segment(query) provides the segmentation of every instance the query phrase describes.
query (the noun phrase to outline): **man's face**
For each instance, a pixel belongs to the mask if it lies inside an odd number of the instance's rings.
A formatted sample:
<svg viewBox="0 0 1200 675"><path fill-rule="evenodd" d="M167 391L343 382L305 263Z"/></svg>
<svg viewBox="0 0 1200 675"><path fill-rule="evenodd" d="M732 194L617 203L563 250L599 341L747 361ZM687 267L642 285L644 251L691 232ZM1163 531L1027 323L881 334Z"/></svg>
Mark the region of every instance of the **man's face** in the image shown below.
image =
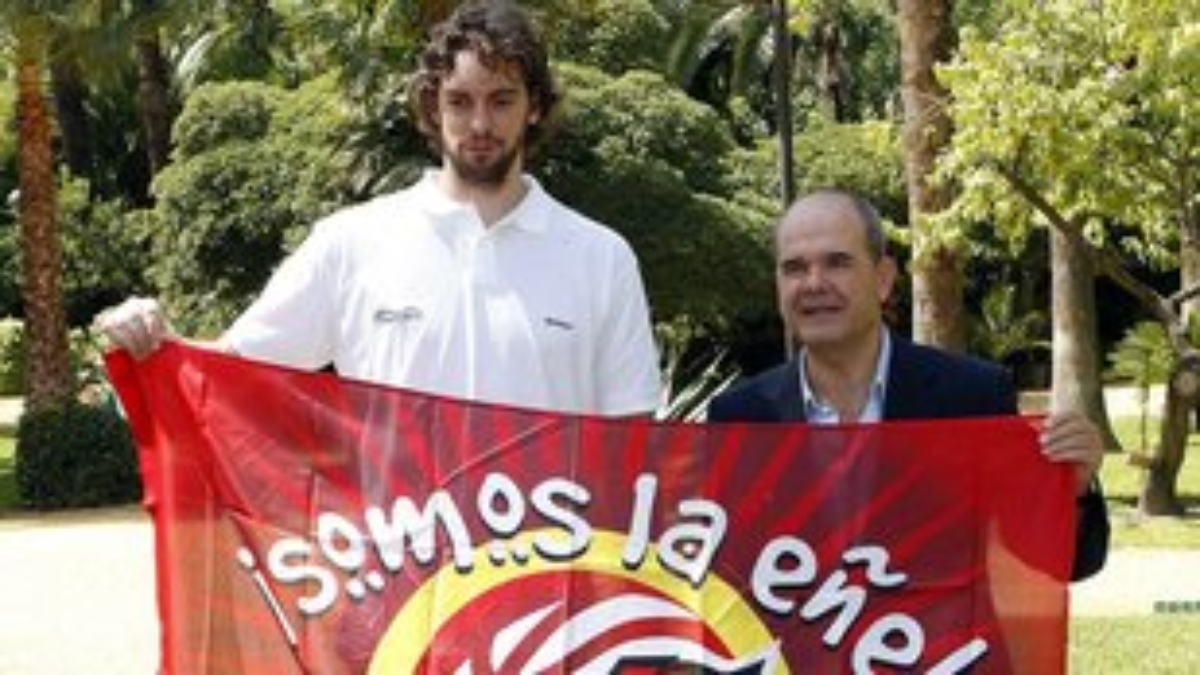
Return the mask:
<svg viewBox="0 0 1200 675"><path fill-rule="evenodd" d="M472 51L462 51L457 55L453 72L443 81L438 93L438 116L444 159L448 167L462 182L479 187L498 187L507 179L523 154L526 130L530 124L536 123L539 114L532 107L526 86L515 66L498 62L492 70Z"/></svg>
<svg viewBox="0 0 1200 675"><path fill-rule="evenodd" d="M793 334L810 349L842 350L875 340L882 323L882 306L890 293L895 279L895 265L889 258L873 259L869 250L865 228L853 207L844 200L824 196L809 199L788 211L777 232L777 260L776 275L778 302L782 316Z"/></svg>

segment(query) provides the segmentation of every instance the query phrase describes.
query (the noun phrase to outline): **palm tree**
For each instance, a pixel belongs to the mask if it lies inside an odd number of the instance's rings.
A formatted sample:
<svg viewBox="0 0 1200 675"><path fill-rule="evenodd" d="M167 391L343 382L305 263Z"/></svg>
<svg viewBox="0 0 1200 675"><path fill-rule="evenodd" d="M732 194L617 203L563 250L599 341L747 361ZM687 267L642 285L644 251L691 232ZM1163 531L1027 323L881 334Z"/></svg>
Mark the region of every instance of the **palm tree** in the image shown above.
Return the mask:
<svg viewBox="0 0 1200 675"><path fill-rule="evenodd" d="M195 0L139 0L131 4L89 0L65 5L61 16L45 15L50 42L43 53L48 63L57 133L56 141L65 165L72 175L86 179L95 194L106 196L118 195L139 203L147 198L150 180L170 159L170 131L177 109L172 88L172 67L164 53L160 35L163 29L200 17ZM116 142L102 134L112 134L112 111L121 109L135 95L141 135L138 141L120 149L120 159L112 155ZM136 92L128 86L136 73ZM117 129L116 138L125 138L124 129Z"/></svg>
<svg viewBox="0 0 1200 675"><path fill-rule="evenodd" d="M68 2L42 2L29 0L8 3L3 11L17 76L19 205L20 236L23 259L23 281L28 357L28 388L26 404L30 411L64 405L75 393L75 379L70 363L67 328L61 287L62 257L57 210L56 174L52 140L52 120L46 100L45 84L47 53L55 31L55 22Z"/></svg>
<svg viewBox="0 0 1200 675"><path fill-rule="evenodd" d="M50 51L52 57L49 64L50 84L53 95L55 115L58 125L63 158L72 175L92 179L95 171L94 132L88 111L87 100L88 94L79 57L71 50L62 48L66 36L59 36Z"/></svg>
<svg viewBox="0 0 1200 675"><path fill-rule="evenodd" d="M133 40L138 74L137 100L147 158L151 176L155 175L169 162L170 150L170 131L178 107L172 94L171 65L164 53L160 35L162 24L169 19L172 5L190 6L192 2L172 3L167 0L141 0L134 4L133 12L134 36Z"/></svg>
<svg viewBox="0 0 1200 675"><path fill-rule="evenodd" d="M795 181L791 95L793 49L790 0L744 0L739 2L701 2L681 3L669 20L685 23L677 44L672 50L672 62L668 67L691 97L704 102L727 115L731 114L728 105L735 96L742 96L757 101L757 112L769 129L776 134L779 147L779 197L785 209L795 197Z"/></svg>

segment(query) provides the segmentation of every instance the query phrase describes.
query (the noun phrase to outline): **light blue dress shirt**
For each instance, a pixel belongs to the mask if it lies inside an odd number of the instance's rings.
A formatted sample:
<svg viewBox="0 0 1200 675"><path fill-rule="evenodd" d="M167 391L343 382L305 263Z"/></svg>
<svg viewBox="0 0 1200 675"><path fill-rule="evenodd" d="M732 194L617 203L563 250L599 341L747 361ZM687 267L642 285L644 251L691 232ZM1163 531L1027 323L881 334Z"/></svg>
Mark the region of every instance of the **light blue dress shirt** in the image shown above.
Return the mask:
<svg viewBox="0 0 1200 675"><path fill-rule="evenodd" d="M856 421L861 423L882 421L886 392L886 377L890 363L892 347L889 333L885 329L882 333L880 350L867 402ZM838 411L827 402L819 398L809 381L806 368L807 350L802 350L799 360L799 377L806 420L811 424L830 425L842 423Z"/></svg>

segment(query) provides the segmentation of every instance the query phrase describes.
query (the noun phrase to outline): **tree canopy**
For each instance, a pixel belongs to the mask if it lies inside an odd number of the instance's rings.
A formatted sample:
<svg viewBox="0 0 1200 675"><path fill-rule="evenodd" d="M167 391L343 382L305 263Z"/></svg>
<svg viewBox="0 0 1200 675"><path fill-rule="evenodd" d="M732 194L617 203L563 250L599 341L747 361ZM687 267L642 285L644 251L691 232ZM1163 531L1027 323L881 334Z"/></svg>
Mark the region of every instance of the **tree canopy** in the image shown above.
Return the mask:
<svg viewBox="0 0 1200 675"><path fill-rule="evenodd" d="M1017 235L1034 222L1046 223L1056 217L1086 225L1088 235L1096 244L1121 244L1142 262L1166 263L1173 259L1181 226L1196 218L1200 145L1200 11L1196 3L1167 0L1120 0L1098 4L1082 0L1058 0L1023 4L996 37L966 29L958 59L941 74L953 93L952 113L957 130L954 148L944 169L963 186L956 215L990 221L1003 231Z"/></svg>

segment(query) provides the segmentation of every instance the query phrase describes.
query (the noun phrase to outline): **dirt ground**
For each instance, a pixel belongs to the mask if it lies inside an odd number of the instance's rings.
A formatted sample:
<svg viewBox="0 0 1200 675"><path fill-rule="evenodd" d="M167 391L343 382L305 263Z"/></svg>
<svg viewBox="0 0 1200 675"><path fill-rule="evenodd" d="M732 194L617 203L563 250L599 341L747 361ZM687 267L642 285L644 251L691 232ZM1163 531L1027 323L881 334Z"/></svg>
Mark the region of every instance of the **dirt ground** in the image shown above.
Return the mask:
<svg viewBox="0 0 1200 675"><path fill-rule="evenodd" d="M139 675L156 672L158 659L158 626L154 597L153 535L150 521L138 507L71 514L0 520L0 673L15 675L69 675L96 673Z"/></svg>

